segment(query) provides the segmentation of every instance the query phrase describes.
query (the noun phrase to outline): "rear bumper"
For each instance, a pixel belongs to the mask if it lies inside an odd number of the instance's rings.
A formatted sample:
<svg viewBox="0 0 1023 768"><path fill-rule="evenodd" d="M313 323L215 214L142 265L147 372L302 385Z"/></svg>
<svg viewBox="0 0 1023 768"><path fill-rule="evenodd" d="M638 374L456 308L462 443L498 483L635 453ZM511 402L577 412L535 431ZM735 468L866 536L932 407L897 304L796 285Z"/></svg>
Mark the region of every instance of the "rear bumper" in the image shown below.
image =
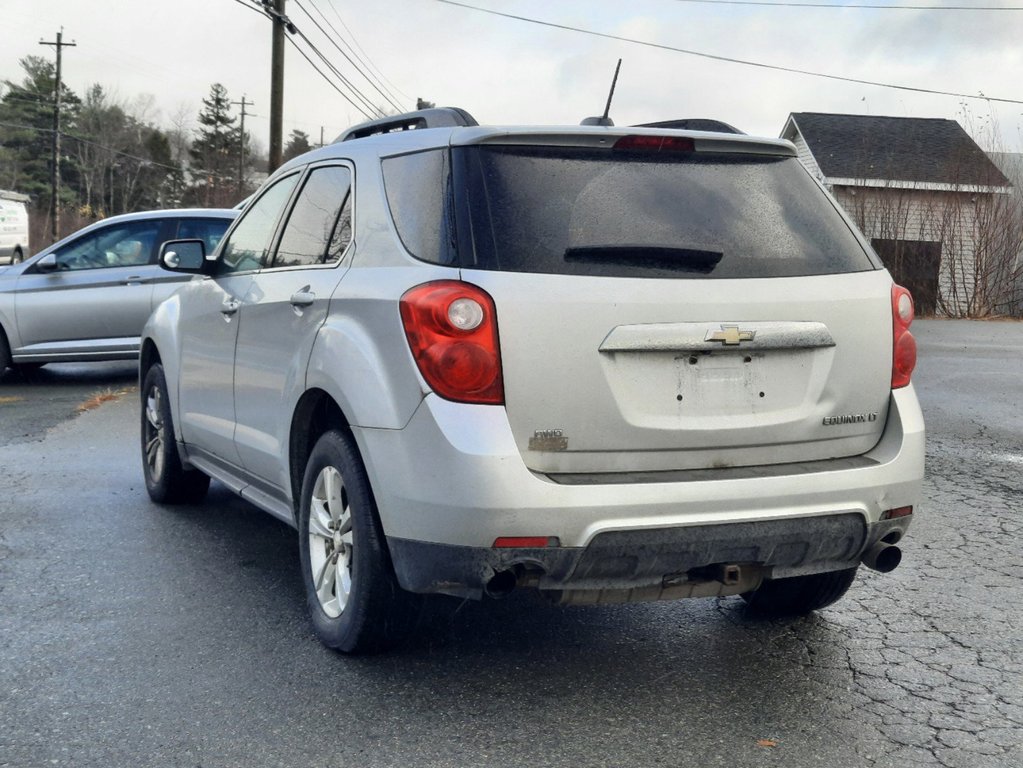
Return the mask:
<svg viewBox="0 0 1023 768"><path fill-rule="evenodd" d="M429 395L404 430L354 429L370 476L399 581L409 590L478 596L495 573L531 561L544 575L540 588L616 589L664 584L664 577L714 563L761 563L776 577L851 567L872 543L891 530L891 523L878 524L884 510L917 504L924 470L924 425L914 391L909 387L893 392L885 432L880 442L857 462L842 460L793 466L791 475L755 468L676 476L665 482L654 481L572 484L555 482L524 467L502 408L454 404ZM491 547L496 538L511 536L556 537L560 546L539 550L499 550ZM896 524L901 536L909 522L904 518Z"/></svg>
<svg viewBox="0 0 1023 768"><path fill-rule="evenodd" d="M865 552L881 539L896 540L904 534L910 518L867 524L858 513L814 517L601 533L586 548L504 548L456 546L387 538L398 579L404 589L421 593L439 593L478 599L505 573L510 580L505 587L520 583L546 591L572 595L571 602L607 603L735 594L756 588L762 578L777 578L856 568ZM733 578L725 578L724 565L735 567Z"/></svg>

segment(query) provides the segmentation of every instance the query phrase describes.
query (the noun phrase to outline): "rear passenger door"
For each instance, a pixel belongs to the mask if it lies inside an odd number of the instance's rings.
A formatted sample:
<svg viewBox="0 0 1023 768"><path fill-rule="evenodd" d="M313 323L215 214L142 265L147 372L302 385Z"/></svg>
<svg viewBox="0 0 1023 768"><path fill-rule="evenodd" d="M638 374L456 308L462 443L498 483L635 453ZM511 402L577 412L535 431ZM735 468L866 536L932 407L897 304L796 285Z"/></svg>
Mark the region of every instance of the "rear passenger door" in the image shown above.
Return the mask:
<svg viewBox="0 0 1023 768"><path fill-rule="evenodd" d="M306 367L317 332L325 320L330 299L350 263L350 245L352 240L353 170L345 164L315 166L308 171L281 230L270 264L257 273L240 309L240 320L235 358L234 381L236 424L235 438L237 450L245 469L271 486L262 490L285 499L289 481L285 459L292 409L304 390Z"/></svg>

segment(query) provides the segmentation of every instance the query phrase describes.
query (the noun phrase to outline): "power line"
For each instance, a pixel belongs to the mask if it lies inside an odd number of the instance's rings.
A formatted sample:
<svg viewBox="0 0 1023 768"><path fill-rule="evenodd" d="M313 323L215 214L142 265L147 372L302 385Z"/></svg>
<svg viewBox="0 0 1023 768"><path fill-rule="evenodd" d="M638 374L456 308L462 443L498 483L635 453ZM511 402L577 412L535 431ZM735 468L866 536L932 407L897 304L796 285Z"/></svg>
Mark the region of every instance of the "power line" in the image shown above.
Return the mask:
<svg viewBox="0 0 1023 768"><path fill-rule="evenodd" d="M969 94L873 81L812 71L717 55L600 32L506 13L470 5L452 0L434 0L440 3L497 16L556 29L580 33L602 38L724 62L850 83L928 94L1012 104L1023 104L1023 100L989 96L982 94Z"/></svg>
<svg viewBox="0 0 1023 768"><path fill-rule="evenodd" d="M136 161L140 163L177 172L181 172L187 169L180 166L172 166L125 152L96 142L68 132L62 132L63 137L80 143L98 148L115 155ZM45 133L52 133L54 129L23 124L0 121L0 126ZM214 176L222 180L228 180L229 177L220 174L203 171L204 174Z"/></svg>
<svg viewBox="0 0 1023 768"><path fill-rule="evenodd" d="M383 73L375 64L364 49L359 44L351 28L345 23L337 9L334 5L332 0L325 0L340 24L350 36L354 45L365 57L364 63L371 69L385 82L408 101L413 99L406 94Z"/></svg>
<svg viewBox="0 0 1023 768"><path fill-rule="evenodd" d="M949 11L1023 11L1023 6L954 6L932 5L894 5L872 4L842 4L807 2L786 2L766 0L674 0L678 2L698 3L713 5L730 5L808 8L893 10L926 10Z"/></svg>
<svg viewBox="0 0 1023 768"><path fill-rule="evenodd" d="M316 65L291 37L286 38L291 42L293 46L307 61L314 70L335 90L358 111L367 119L371 119L371 115L365 112L365 110L357 104L345 93L321 70Z"/></svg>
<svg viewBox="0 0 1023 768"><path fill-rule="evenodd" d="M245 1L246 0L234 0L236 3L269 19L273 18L270 14L265 12L262 8ZM258 2L258 0L253 0L253 2Z"/></svg>
<svg viewBox="0 0 1023 768"><path fill-rule="evenodd" d="M377 77L361 68L349 55L339 48L338 49L342 54L362 76L368 82L375 88L378 93L396 109L400 112L405 111L400 105L396 99ZM308 0L309 4L320 16L327 25L334 33L337 39L344 44L356 59L367 69L369 68L365 62L345 40L341 34L316 4L313 0ZM331 5L332 10L339 16L335 8ZM321 32L327 33L321 29ZM336 43L334 47L338 47Z"/></svg>
<svg viewBox="0 0 1023 768"><path fill-rule="evenodd" d="M285 36L295 49L324 80L329 85L367 119L373 118L369 114L324 73L294 40L291 36ZM235 2L267 18L273 19L274 17L262 8L249 3L259 3L261 0L251 0L247 2L243 0L232 0ZM300 36L316 52L315 47L301 31L289 20L292 30ZM318 54L325 63L330 66L322 54Z"/></svg>
<svg viewBox="0 0 1023 768"><path fill-rule="evenodd" d="M28 104L34 104L47 107L52 107L52 102L41 95L37 98L23 96L12 92L9 92L0 98L0 102L5 103L9 101L17 101Z"/></svg>
<svg viewBox="0 0 1023 768"><path fill-rule="evenodd" d="M357 97L367 109L379 116L383 116L384 112L380 109L344 76L341 72L318 48L306 35L299 30L298 35L331 72L349 89L353 96Z"/></svg>
<svg viewBox="0 0 1023 768"><path fill-rule="evenodd" d="M345 51L341 47L336 41L331 38L312 15L299 0L294 0L295 4L307 15L321 35L346 58L356 72L379 93L383 96L386 101L389 100L387 94L385 93L373 83ZM326 61L326 57L317 51L317 55L319 55L330 68L331 72L335 73L345 85L349 87L353 92L358 94L365 104L374 110L383 113L381 109L376 107L376 105L349 80L342 73L336 66ZM396 104L390 104L400 111L401 107ZM310 41L306 39L307 44ZM309 43L311 47L313 43Z"/></svg>

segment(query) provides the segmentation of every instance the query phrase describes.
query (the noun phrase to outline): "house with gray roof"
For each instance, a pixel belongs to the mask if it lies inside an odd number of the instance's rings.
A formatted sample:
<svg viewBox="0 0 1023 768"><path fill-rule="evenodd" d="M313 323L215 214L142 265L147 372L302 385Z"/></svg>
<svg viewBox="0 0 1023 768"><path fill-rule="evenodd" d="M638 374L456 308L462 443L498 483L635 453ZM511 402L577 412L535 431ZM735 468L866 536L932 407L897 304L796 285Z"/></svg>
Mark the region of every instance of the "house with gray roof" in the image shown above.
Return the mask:
<svg viewBox="0 0 1023 768"><path fill-rule="evenodd" d="M920 314L943 314L953 316L983 316L1008 312L1016 294L1019 243L1006 236L1006 222L1020 206L1011 182L955 120L799 112L790 114L781 135L795 144L802 163L832 194L866 236L897 281L912 291Z"/></svg>

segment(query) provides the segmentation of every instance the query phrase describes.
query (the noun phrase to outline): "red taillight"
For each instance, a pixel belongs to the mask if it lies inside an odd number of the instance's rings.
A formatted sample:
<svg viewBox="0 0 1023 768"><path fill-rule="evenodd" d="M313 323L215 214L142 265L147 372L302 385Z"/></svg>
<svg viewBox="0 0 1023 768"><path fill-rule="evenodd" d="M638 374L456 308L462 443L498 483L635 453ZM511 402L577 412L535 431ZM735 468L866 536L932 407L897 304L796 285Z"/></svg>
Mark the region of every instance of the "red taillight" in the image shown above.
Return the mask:
<svg viewBox="0 0 1023 768"><path fill-rule="evenodd" d="M493 548L545 548L549 546L557 547L560 543L558 537L541 537L529 536L527 537L500 537L496 539L493 544Z"/></svg>
<svg viewBox="0 0 1023 768"><path fill-rule="evenodd" d="M504 400L495 306L492 297L474 285L456 281L438 281L421 285L407 291L400 300L400 312L409 345L421 373L429 386L440 396L453 401L480 404L503 404Z"/></svg>
<svg viewBox="0 0 1023 768"><path fill-rule="evenodd" d="M916 342L909 329L915 315L912 297L908 290L898 285L893 285L891 294L892 298L893 326L893 357L891 387L895 389L907 386L910 382L912 373L915 367L917 355Z"/></svg>
<svg viewBox="0 0 1023 768"><path fill-rule="evenodd" d="M656 152L666 151L671 152L691 152L695 151L694 139L682 137L649 135L630 135L619 138L613 146L613 150L626 150Z"/></svg>
<svg viewBox="0 0 1023 768"><path fill-rule="evenodd" d="M897 518L911 516L913 513L913 506L904 506L906 507L901 507L884 511L881 516L882 520L896 519Z"/></svg>

